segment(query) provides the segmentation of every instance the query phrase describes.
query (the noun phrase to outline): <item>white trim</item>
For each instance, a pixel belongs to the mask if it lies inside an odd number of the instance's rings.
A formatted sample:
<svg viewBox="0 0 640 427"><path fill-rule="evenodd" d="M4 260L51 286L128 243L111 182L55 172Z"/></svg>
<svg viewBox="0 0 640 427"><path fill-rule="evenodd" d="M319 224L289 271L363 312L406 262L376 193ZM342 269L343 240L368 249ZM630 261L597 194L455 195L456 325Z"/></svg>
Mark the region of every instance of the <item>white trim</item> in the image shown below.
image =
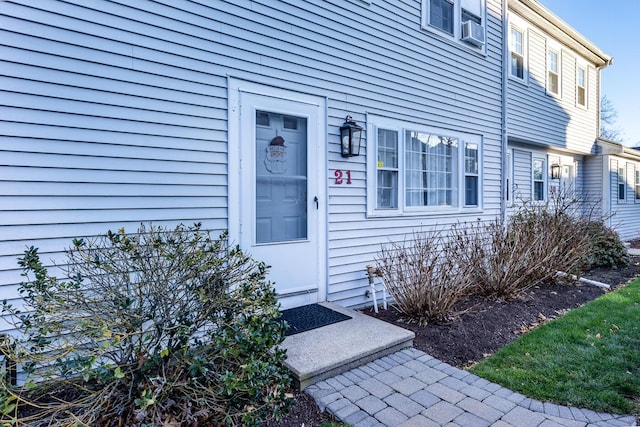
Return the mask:
<svg viewBox="0 0 640 427"><path fill-rule="evenodd" d="M367 114L367 152L371 155L367 155L367 182L371 184L367 186L367 217L386 217L409 216L455 215L482 212L484 208L484 194L483 187L484 173L483 160L484 140L482 135L471 134L417 124L375 115ZM458 152L456 161L457 171L456 206L431 206L407 207L405 197L406 184L405 163L405 149L406 145L405 136L406 131L416 131L452 137L458 139ZM377 133L378 129L392 130L398 132L398 204L397 209L377 209ZM465 195L464 180L465 176L464 153L465 143L473 143L478 145L478 205L465 206Z"/></svg>
<svg viewBox="0 0 640 427"><path fill-rule="evenodd" d="M562 99L563 87L562 83L563 75L562 62L563 64L563 57L562 46L556 42L550 39L546 39L545 60L545 88L547 95ZM551 51L557 54L557 69L558 91L557 93L551 92L549 89L549 75L550 69L549 52Z"/></svg>
<svg viewBox="0 0 640 427"><path fill-rule="evenodd" d="M508 65L506 70L508 78L521 84L529 85L529 26L523 19L513 13L509 13L508 20L507 45ZM522 46L523 68L523 79L511 74L511 32L512 28L513 28L522 33Z"/></svg>
<svg viewBox="0 0 640 427"><path fill-rule="evenodd" d="M489 27L487 17L488 17L486 0L480 0L481 13L480 18L484 29L485 39L484 43L481 47L477 47L471 44L461 40L462 34L462 0L444 0L453 4L453 35L429 23L430 3L431 0L422 0L421 13L421 28L450 42L476 53L480 53L484 56L487 56L488 33Z"/></svg>
<svg viewBox="0 0 640 427"><path fill-rule="evenodd" d="M305 290L306 298L296 294L295 302L281 301L284 306L292 306L314 302L326 301L328 293L328 213L327 208L328 202L327 155L327 100L323 97L305 93L300 93L289 90L238 79L227 76L228 98L228 225L230 242L239 244L242 226L241 197L242 193L240 172L234 173L233 169L237 164L242 166L241 149L239 142L241 138L241 93L247 93L317 107L315 135L317 135L316 152L307 154L318 163L317 186L318 194L321 199L317 213L317 243L319 267L318 272L318 291Z"/></svg>
<svg viewBox="0 0 640 427"><path fill-rule="evenodd" d="M547 155L531 152L531 200L534 202L543 202L548 200L548 193L549 187L548 183L549 167L549 160ZM536 181L541 181L534 178L534 163L536 160L540 160L543 162L542 169L543 177L542 175L543 188L542 199L535 199L535 185Z"/></svg>
<svg viewBox="0 0 640 427"><path fill-rule="evenodd" d="M575 95L575 106L580 109L587 110L589 109L589 70L589 66L587 62L580 58L576 56L575 65L574 81ZM578 70L580 69L584 70L584 79L585 101L584 105L578 104Z"/></svg>

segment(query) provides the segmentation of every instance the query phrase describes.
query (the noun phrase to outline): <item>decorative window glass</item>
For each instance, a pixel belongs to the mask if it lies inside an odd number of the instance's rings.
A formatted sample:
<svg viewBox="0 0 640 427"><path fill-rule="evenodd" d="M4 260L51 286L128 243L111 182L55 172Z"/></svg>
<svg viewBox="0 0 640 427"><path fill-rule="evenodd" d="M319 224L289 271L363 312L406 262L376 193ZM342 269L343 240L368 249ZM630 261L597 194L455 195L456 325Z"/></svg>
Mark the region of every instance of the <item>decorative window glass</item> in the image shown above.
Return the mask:
<svg viewBox="0 0 640 427"><path fill-rule="evenodd" d="M534 158L532 163L533 185L533 199L537 201L545 201L545 172L546 168L545 166L546 162L544 159Z"/></svg>
<svg viewBox="0 0 640 427"><path fill-rule="evenodd" d="M584 107L588 106L587 105L587 93L586 76L586 72L585 67L577 66L576 71L576 99L577 105Z"/></svg>
<svg viewBox="0 0 640 427"><path fill-rule="evenodd" d="M625 200L626 198L625 189L626 191L625 172L625 167L623 166L619 166L618 169L618 175L617 179L618 185L618 200Z"/></svg>
<svg viewBox="0 0 640 427"><path fill-rule="evenodd" d="M554 50L549 49L548 52L547 75L547 91L555 95L560 95L560 56L558 52Z"/></svg>
<svg viewBox="0 0 640 427"><path fill-rule="evenodd" d="M377 136L377 196L376 209L398 209L398 176L399 172L398 165L398 132L393 130L378 129Z"/></svg>
<svg viewBox="0 0 640 427"><path fill-rule="evenodd" d="M510 76L520 79L524 79L524 69L525 65L524 48L524 33L515 27L511 27L509 43L511 55L510 58Z"/></svg>
<svg viewBox="0 0 640 427"><path fill-rule="evenodd" d="M373 184L367 189L368 211L369 215L414 215L472 208L477 209L482 206L481 177L482 166L481 161L482 140L480 136L440 130L427 129L415 124L397 122L392 119L370 116L368 134L374 136L372 143L377 156L368 158L367 180Z"/></svg>

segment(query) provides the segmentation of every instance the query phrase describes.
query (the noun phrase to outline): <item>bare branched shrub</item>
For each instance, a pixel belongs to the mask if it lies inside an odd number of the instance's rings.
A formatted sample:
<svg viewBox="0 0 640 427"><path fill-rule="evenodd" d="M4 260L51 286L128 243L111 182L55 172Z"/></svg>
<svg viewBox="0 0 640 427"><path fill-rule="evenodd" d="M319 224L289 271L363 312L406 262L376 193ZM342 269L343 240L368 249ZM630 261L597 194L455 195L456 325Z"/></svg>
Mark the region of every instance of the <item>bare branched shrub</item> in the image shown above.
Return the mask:
<svg viewBox="0 0 640 427"><path fill-rule="evenodd" d="M590 251L589 225L593 216L592 204L563 192L559 192L545 205L523 202L516 213L510 217L506 224L497 220L484 225L484 232L489 243L485 247L484 261L478 261L476 275L479 280L481 292L487 294L510 298L533 286L554 281L558 271L574 274L579 274Z"/></svg>
<svg viewBox="0 0 640 427"><path fill-rule="evenodd" d="M408 319L424 324L432 320L443 320L451 316L453 307L466 293L472 285L471 270L467 264L459 261L465 257L461 252L464 248L460 244L441 232L425 233L416 232L411 239L403 242L384 245L377 258L377 266L395 302L395 307Z"/></svg>
<svg viewBox="0 0 640 427"><path fill-rule="evenodd" d="M286 355L277 346L282 342L285 326L280 320L275 291L265 277L267 270L264 264L253 261L238 248L228 246L226 233L214 240L197 225L191 227L179 226L174 230L141 226L136 234L126 234L123 229L89 241L75 240L68 253L65 281L51 276L43 266L35 248L29 248L19 262L27 279L20 290L30 312L21 312L5 303L2 312L11 314L23 337L17 343L17 356L27 376L26 383L18 388L3 384L3 393L12 395L13 414L0 415L2 423L21 413L30 413L28 425L85 426L143 426L252 425L279 414L289 401L284 391L289 382L288 372L282 363Z"/></svg>

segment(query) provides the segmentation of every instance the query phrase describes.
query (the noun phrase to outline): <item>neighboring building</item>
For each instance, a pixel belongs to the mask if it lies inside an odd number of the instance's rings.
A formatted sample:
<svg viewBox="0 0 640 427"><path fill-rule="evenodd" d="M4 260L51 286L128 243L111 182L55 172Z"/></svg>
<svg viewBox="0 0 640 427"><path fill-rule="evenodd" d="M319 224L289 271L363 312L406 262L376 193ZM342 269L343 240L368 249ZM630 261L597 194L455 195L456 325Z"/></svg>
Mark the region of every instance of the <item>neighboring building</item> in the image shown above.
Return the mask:
<svg viewBox="0 0 640 427"><path fill-rule="evenodd" d="M17 301L21 277L16 260L28 245L39 246L43 261L62 262L62 250L76 237L91 236L122 227L133 232L142 221L167 226L198 221L215 233L228 228L232 239L257 258L268 263L284 308L327 300L354 307L370 303L364 266L373 261L382 244L403 240L416 230L442 228L460 221L491 220L505 213L505 195L545 200L556 183L548 178L551 164L562 165L562 181L584 189L598 180L595 143L598 130L599 70L612 60L534 0L509 1L509 13L503 0L312 0L291 2L271 0L157 1L146 0L50 2L0 2L2 46L0 50L2 114L0 118L0 298ZM339 131L348 115L364 129L360 156L342 157Z"/></svg>
<svg viewBox="0 0 640 427"><path fill-rule="evenodd" d="M601 173L598 177L604 189L602 200L603 211L607 213L608 225L615 229L624 240L640 237L640 149L625 147L620 144L602 139L598 139L597 171Z"/></svg>
<svg viewBox="0 0 640 427"><path fill-rule="evenodd" d="M508 152L506 176L508 181L507 196L510 205L521 200L546 202L553 193L562 190L589 195L592 200L602 198L601 176L596 166L600 160L597 156L596 142L599 132L600 71L611 63L612 59L535 0L508 0L508 66L505 71L508 77L507 118Z"/></svg>

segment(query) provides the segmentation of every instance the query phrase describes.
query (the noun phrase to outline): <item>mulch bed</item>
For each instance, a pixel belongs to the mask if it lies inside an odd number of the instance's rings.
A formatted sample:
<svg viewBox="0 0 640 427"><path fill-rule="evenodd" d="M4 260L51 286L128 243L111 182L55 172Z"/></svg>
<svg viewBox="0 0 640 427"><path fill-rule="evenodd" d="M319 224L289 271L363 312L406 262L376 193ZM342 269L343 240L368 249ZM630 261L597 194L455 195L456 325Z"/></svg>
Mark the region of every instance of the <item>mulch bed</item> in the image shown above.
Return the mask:
<svg viewBox="0 0 640 427"><path fill-rule="evenodd" d="M370 309L364 313L413 331L416 335L414 347L456 367L464 368L495 352L527 331L545 321L559 316L569 309L577 307L603 294L603 290L594 286L579 284L555 284L547 286L533 288L519 298L509 301L480 299L468 301L461 308L473 307L457 319L441 323L432 323L424 327L405 322L393 308L375 313ZM304 423L305 427L319 426L325 421L334 420L327 413L320 413L313 399L303 393L295 393L297 402L286 418L277 423L267 423L268 427L300 427ZM584 273L583 277L609 284L614 288L629 281L640 274L640 257L632 257L630 265L624 268L610 269L597 268ZM632 247L640 248L640 240L632 242Z"/></svg>

